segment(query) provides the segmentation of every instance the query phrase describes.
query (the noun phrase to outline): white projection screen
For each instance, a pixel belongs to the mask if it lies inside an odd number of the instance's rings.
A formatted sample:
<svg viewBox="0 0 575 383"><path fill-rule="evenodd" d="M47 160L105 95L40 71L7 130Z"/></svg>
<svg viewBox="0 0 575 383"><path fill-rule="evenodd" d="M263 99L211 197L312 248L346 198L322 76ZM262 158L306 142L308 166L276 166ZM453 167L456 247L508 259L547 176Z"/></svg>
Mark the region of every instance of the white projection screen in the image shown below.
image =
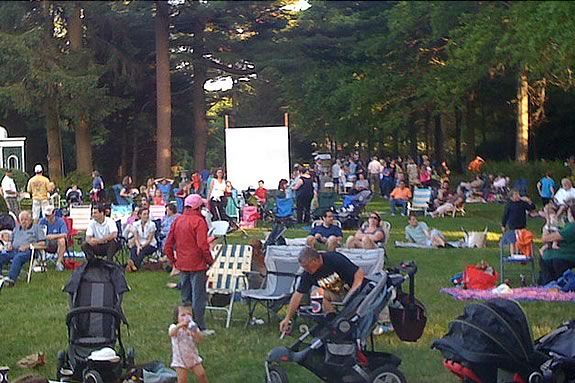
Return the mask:
<svg viewBox="0 0 575 383"><path fill-rule="evenodd" d="M229 128L225 129L226 166L227 178L237 190L245 190L250 186L257 188L257 180L264 180L266 189L276 189L280 179L284 178L289 180L290 168L288 126L276 126L274 127L255 127Z"/></svg>

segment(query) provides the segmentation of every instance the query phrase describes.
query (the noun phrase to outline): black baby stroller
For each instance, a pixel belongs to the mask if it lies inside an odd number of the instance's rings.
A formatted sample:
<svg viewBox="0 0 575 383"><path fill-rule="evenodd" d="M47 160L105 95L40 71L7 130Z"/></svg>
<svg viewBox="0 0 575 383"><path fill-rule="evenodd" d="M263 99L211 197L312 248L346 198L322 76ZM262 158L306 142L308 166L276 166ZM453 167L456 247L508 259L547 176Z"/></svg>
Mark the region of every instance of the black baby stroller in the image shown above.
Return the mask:
<svg viewBox="0 0 575 383"><path fill-rule="evenodd" d="M444 366L467 383L484 383L501 382L524 383L566 383L575 381L572 369L575 339L567 332L560 336L571 349L571 358L557 357L551 352L552 344L550 340L541 339L538 347L534 347L527 319L521 306L515 300L495 299L487 302L467 305L463 314L450 324L448 333L441 339L435 341L431 347L440 351L445 359ZM563 345L562 350L568 354Z"/></svg>
<svg viewBox="0 0 575 383"><path fill-rule="evenodd" d="M373 194L368 188L352 195L348 195L344 197L342 207L336 210L336 217L341 223L343 229L355 229L359 227L360 217L366 205L371 201Z"/></svg>
<svg viewBox="0 0 575 383"><path fill-rule="evenodd" d="M267 383L288 383L287 372L280 366L280 362L295 362L311 371L322 380L330 383L345 382L374 382L403 383L407 381L398 367L401 362L400 358L390 353L375 351L372 341L371 350L367 350L366 341L377 324L379 314L391 302L394 290L398 290L405 279L413 279L417 269L414 263L405 266L404 270L410 277L397 273L385 273L375 276L370 276L366 285L356 293L347 297L342 304L342 308L333 318L328 315L313 313L310 307L302 307L299 312L300 316L313 319L317 324L310 330L302 327L303 333L291 347L276 347L268 354L265 365ZM411 334L413 341L422 335L424 327L419 327L419 334ZM419 319L425 322L423 314Z"/></svg>
<svg viewBox="0 0 575 383"><path fill-rule="evenodd" d="M121 307L123 294L129 289L122 269L115 264L95 258L74 271L64 290L69 294L70 310L66 318L66 322L68 329L69 345L67 351L61 351L58 355L57 378L62 381L77 381L91 383L115 382L119 380L124 369L134 365L134 351L130 349L126 354L121 337L121 323L128 325Z"/></svg>

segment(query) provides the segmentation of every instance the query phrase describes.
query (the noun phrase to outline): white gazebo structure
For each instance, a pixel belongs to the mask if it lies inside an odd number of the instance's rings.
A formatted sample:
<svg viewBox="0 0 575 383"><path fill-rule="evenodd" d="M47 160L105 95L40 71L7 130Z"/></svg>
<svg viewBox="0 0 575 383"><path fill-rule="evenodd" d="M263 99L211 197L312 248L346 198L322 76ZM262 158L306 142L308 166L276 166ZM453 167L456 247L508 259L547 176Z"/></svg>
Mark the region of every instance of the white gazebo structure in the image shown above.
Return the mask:
<svg viewBox="0 0 575 383"><path fill-rule="evenodd" d="M25 172L25 137L8 137L8 132L4 127L0 126L0 167L7 169L16 169Z"/></svg>

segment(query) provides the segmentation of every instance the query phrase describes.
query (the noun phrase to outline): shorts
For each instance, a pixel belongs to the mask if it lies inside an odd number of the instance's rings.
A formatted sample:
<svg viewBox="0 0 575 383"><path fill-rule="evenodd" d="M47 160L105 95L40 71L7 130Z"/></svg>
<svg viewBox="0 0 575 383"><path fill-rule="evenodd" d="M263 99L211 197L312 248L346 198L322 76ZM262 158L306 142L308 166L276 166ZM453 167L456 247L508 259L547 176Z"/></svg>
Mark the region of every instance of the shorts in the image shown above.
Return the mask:
<svg viewBox="0 0 575 383"><path fill-rule="evenodd" d="M511 244L515 244L517 239L516 238L515 230L509 230L503 234L502 239L501 241L502 245Z"/></svg>

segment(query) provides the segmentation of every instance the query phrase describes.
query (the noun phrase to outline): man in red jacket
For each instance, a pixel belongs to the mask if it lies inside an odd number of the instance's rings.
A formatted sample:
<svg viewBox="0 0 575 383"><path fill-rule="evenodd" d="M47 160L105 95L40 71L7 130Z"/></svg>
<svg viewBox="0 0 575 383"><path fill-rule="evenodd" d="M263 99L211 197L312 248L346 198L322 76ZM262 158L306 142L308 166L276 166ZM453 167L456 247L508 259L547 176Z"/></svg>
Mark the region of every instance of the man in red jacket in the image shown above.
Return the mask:
<svg viewBox="0 0 575 383"><path fill-rule="evenodd" d="M180 272L180 278L182 303L192 305L193 318L204 335L212 335L213 331L207 330L204 318L205 309L207 302L206 279L206 272L214 261L209 250L208 241L208 229L207 224L200 211L205 202L199 194L191 194L184 199L184 213L174 221L167 238L164 250L167 257Z"/></svg>

